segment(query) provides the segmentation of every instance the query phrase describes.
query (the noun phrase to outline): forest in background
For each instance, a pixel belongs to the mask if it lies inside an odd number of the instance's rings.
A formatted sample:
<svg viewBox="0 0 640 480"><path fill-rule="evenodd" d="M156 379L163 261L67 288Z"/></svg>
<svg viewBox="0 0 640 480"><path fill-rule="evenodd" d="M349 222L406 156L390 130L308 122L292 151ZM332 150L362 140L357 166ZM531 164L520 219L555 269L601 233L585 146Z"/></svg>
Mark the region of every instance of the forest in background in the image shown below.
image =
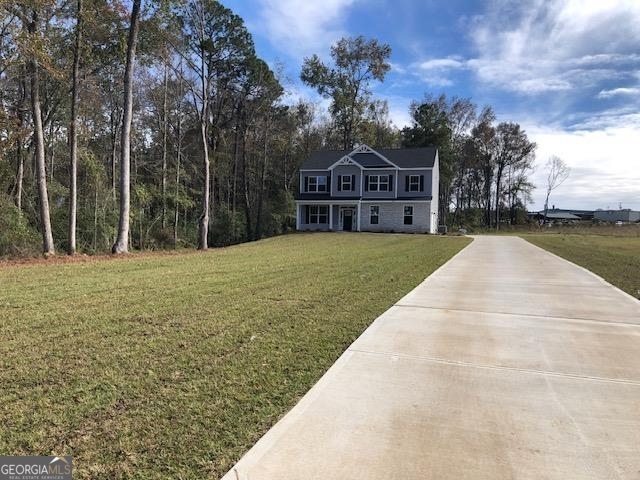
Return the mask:
<svg viewBox="0 0 640 480"><path fill-rule="evenodd" d="M471 100L428 94L411 105L412 125L399 130L390 120L388 104L372 94L372 82L382 82L390 66L391 48L372 39L345 37L332 46L330 59L314 55L303 60L299 78L328 101L326 111L318 101L286 101L291 82L278 66L257 57L251 35L241 18L215 0L132 1L36 0L21 2L0 0L0 256L32 255L36 252L96 253L165 248L222 246L290 232L295 228L294 202L299 164L317 149L349 149L361 142L378 149L437 145L441 156L440 221L449 225L490 227L523 222L533 186L528 178L533 166L535 146L516 122L499 122L490 106L477 107Z"/></svg>

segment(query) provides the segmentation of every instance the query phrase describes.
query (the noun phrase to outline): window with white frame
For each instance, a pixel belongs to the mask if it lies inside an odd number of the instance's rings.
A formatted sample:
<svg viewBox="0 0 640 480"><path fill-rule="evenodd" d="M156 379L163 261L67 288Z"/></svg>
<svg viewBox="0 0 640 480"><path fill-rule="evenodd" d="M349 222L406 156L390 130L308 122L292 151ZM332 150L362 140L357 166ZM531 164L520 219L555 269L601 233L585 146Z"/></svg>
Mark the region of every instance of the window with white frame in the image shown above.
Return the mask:
<svg viewBox="0 0 640 480"><path fill-rule="evenodd" d="M369 175L367 178L367 190L372 192L383 191L392 191L391 182L391 175Z"/></svg>
<svg viewBox="0 0 640 480"><path fill-rule="evenodd" d="M307 224L328 224L328 205L308 205L307 208Z"/></svg>
<svg viewBox="0 0 640 480"><path fill-rule="evenodd" d="M421 176L419 175L409 175L408 178L407 187L407 191L412 192L418 192L422 190L420 188L421 184Z"/></svg>
<svg viewBox="0 0 640 480"><path fill-rule="evenodd" d="M373 206L370 206L370 224L375 225L379 224L379 206L375 205L371 205Z"/></svg>
<svg viewBox="0 0 640 480"><path fill-rule="evenodd" d="M413 206L404 206L404 225L412 225L413 223Z"/></svg>
<svg viewBox="0 0 640 480"><path fill-rule="evenodd" d="M306 179L306 192L327 192L327 176L307 176Z"/></svg>
<svg viewBox="0 0 640 480"><path fill-rule="evenodd" d="M341 175L340 178L340 191L350 191L354 190L352 180L353 180L352 175Z"/></svg>

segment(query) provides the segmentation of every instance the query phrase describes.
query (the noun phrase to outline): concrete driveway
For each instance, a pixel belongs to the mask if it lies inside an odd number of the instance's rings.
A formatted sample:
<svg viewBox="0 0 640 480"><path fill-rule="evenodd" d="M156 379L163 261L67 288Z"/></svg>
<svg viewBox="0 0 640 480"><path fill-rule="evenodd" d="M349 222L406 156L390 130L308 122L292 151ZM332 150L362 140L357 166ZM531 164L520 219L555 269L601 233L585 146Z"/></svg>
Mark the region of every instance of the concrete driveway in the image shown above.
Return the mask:
<svg viewBox="0 0 640 480"><path fill-rule="evenodd" d="M550 254L516 237L475 237L474 242L376 320L296 406L257 443L226 476L223 480L342 479L536 479L629 479L640 480L640 302L583 269Z"/></svg>

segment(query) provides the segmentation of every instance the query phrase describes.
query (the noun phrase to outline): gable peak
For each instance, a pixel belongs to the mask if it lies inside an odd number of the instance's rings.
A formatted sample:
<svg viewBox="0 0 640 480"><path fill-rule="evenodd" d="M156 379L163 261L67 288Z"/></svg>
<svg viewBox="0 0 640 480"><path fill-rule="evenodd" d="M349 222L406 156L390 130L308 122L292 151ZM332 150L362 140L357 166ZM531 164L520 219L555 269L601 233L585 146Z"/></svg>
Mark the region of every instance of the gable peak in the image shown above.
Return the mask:
<svg viewBox="0 0 640 480"><path fill-rule="evenodd" d="M380 154L367 145L363 143L361 144L357 144L355 145L353 150L350 154L350 155L354 154L363 153L372 153L377 155L380 156Z"/></svg>

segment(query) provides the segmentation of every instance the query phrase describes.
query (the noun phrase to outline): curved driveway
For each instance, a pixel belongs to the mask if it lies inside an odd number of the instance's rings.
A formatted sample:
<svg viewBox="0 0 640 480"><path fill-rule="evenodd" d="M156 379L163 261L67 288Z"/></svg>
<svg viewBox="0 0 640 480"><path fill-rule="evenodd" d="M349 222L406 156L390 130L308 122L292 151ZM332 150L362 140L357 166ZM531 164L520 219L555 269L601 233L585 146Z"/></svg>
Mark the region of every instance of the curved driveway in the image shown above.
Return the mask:
<svg viewBox="0 0 640 480"><path fill-rule="evenodd" d="M587 271L546 252L516 237L480 237L377 319L296 406L253 447L223 479L227 480L336 479L533 479L640 479L640 302Z"/></svg>

